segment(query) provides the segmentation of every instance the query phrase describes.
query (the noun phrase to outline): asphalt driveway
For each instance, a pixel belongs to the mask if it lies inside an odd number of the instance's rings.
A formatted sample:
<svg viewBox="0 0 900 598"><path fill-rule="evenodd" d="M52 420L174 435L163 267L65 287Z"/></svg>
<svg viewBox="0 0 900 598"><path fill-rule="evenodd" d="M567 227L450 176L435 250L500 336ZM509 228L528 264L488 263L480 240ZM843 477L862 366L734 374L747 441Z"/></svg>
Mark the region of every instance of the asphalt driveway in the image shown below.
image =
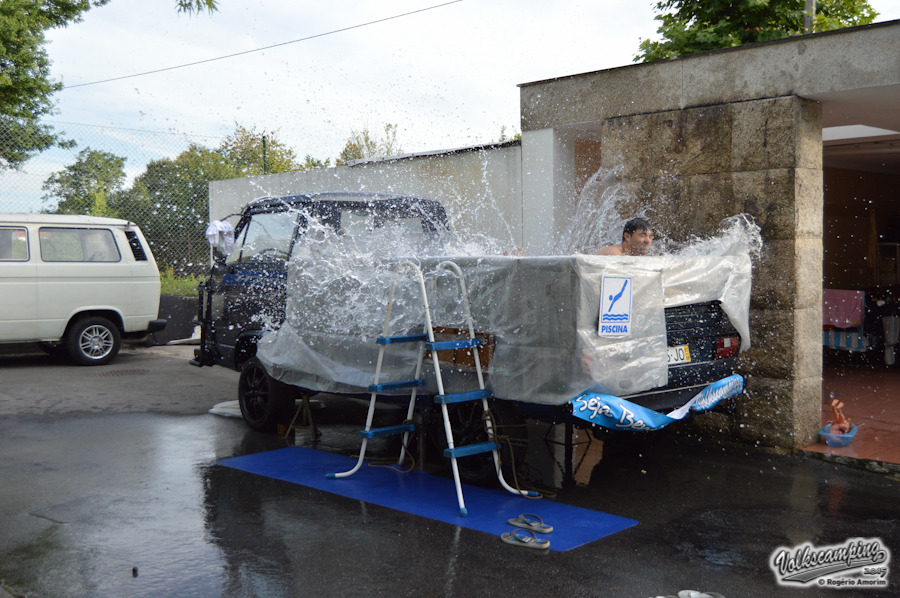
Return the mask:
<svg viewBox="0 0 900 598"><path fill-rule="evenodd" d="M210 407L235 398L237 374L221 368L196 368L187 364L191 347L127 348L109 367L79 368L39 353L0 356L0 586L15 596L341 596L365 594L380 596L665 596L689 589L733 597L817 595L897 595L890 560L886 566L888 585L862 591L780 585L768 562L779 547L839 545L853 538L877 539L894 554L900 554L900 482L896 477L823 461L811 456L770 455L747 448L713 445L673 432L642 453L606 455L578 477L582 483L557 489L553 500L638 520L638 525L570 551L550 553L505 545L495 536L216 465L224 458L282 447L290 441L250 431L241 420L208 414ZM352 454L356 447L357 412L346 422L346 411L322 417L320 450ZM311 445L310 434L300 431L292 444Z"/></svg>

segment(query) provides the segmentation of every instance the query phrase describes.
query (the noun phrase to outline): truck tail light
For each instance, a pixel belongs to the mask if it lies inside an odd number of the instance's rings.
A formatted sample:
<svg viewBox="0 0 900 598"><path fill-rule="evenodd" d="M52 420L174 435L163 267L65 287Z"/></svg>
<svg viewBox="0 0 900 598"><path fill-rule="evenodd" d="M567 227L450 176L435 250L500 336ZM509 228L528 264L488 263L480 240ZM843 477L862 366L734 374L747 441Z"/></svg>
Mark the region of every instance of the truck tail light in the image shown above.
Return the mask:
<svg viewBox="0 0 900 598"><path fill-rule="evenodd" d="M716 359L731 357L737 355L739 350L739 337L735 336L722 338L717 339L716 352Z"/></svg>

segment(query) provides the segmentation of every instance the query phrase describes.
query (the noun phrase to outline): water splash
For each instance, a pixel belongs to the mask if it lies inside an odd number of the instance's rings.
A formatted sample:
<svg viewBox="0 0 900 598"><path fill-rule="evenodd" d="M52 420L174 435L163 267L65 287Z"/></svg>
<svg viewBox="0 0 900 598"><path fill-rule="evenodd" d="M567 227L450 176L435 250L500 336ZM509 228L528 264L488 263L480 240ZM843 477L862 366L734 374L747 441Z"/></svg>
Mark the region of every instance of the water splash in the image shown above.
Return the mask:
<svg viewBox="0 0 900 598"><path fill-rule="evenodd" d="M590 178L577 198L570 223L553 247L553 252L557 255L571 255L576 253L593 254L602 247L620 242L622 228L628 219L638 216L645 217L645 213L632 215L627 218L621 217L617 206L626 195L623 189L622 168L601 168Z"/></svg>
<svg viewBox="0 0 900 598"><path fill-rule="evenodd" d="M308 213L303 216L309 224L301 242L295 245L290 262L288 300L296 302L295 309L287 309L289 324L297 330L314 330L343 335L378 335L383 325L388 293L398 259L419 260L432 257L472 257L511 254L515 235L485 181L485 192L475 198L451 198L450 204L466 207L448 213L453 232L429 237L397 221L364 227L355 234L336 230L319 222ZM621 168L600 168L589 180L576 201L570 222L552 250L555 255L594 254L600 247L620 242L624 223L634 217L643 217L653 222L649 207L623 214L630 202ZM758 259L762 244L760 228L748 214L738 214L722 221L717 233L709 237L695 237L683 243L661 238L654 243L653 254L686 257L735 255L745 253ZM396 311L391 326L394 331L406 326L398 314L408 314L409 323L421 321L419 291L407 280L395 296ZM469 224L489 221L493 236ZM482 164L483 177L489 165Z"/></svg>
<svg viewBox="0 0 900 598"><path fill-rule="evenodd" d="M721 222L715 235L705 238L697 236L670 251L672 255L683 257L718 256L747 254L754 259L759 259L763 244L760 228L751 215L742 213L726 218Z"/></svg>
<svg viewBox="0 0 900 598"><path fill-rule="evenodd" d="M367 337L380 334L384 321L389 292L398 260L407 259L417 261L424 258L451 255L472 255L471 251L484 251L481 247L469 242L462 242L452 234L423 235L398 222L389 222L362 231L358 234L345 234L321 223L307 214L309 225L302 242L297 243L289 264L288 323L297 330L314 330L329 334ZM391 330L407 330L422 322L421 300L412 279L402 279L395 293ZM302 309L291 309L292 300Z"/></svg>
<svg viewBox="0 0 900 598"><path fill-rule="evenodd" d="M755 259L759 257L762 246L762 239L759 226L749 214L738 214L725 219L720 224L716 233L709 237L696 236L685 242L677 242L668 237L662 227L654 223L653 207L647 206L625 212L628 208L630 196L625 183L621 167L609 168L603 167L593 174L577 198L571 219L563 234L555 242L553 250L556 255L593 254L602 247L622 242L622 230L626 222L633 218L643 218L654 224L655 239L650 255L671 255L685 257L735 255L745 252ZM665 204L667 198L662 197L657 200Z"/></svg>

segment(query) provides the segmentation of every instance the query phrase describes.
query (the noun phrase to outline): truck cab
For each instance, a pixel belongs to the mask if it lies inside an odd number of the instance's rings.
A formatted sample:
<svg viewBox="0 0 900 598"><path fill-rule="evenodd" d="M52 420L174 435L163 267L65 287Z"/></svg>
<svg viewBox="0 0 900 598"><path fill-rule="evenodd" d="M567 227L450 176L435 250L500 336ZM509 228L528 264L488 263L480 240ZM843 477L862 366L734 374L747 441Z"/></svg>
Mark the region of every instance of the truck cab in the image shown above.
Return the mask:
<svg viewBox="0 0 900 598"><path fill-rule="evenodd" d="M284 319L288 259L306 243L327 230L342 236L364 236L372 230L392 224L405 235L426 239L450 232L444 208L436 201L406 196L375 193L337 191L257 199L244 207L234 231L234 249L229 255L216 257L207 281L200 287L200 304L201 344L192 363L199 366L221 365L240 372L256 352L256 344L264 331L277 329Z"/></svg>

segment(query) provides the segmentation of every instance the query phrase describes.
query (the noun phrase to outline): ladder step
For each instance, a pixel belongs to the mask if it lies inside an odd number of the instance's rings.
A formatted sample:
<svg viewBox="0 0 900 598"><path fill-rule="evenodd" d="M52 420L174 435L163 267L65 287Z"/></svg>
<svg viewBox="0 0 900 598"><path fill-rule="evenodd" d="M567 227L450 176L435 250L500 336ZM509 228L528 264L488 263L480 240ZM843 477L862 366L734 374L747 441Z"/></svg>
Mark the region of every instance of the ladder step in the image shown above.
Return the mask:
<svg viewBox="0 0 900 598"><path fill-rule="evenodd" d="M389 382L370 385L368 388L368 392L381 392L407 388L420 387L424 385L424 379L412 379L410 380L393 382Z"/></svg>
<svg viewBox="0 0 900 598"><path fill-rule="evenodd" d="M498 449L497 443L492 441L487 441L482 443L452 448L448 448L443 451L445 457L450 458L459 458L493 451Z"/></svg>
<svg viewBox="0 0 900 598"><path fill-rule="evenodd" d="M479 348L483 346L483 341L480 339L460 339L458 340L427 342L425 345L426 349L431 350L447 350L465 348Z"/></svg>
<svg viewBox="0 0 900 598"><path fill-rule="evenodd" d="M482 399L486 399L492 396L490 391L486 389L476 390L462 393L448 394L441 394L435 395L434 400L435 404L450 404L474 401Z"/></svg>
<svg viewBox="0 0 900 598"><path fill-rule="evenodd" d="M405 343L427 341L429 337L425 334L417 334L413 335L396 336L378 337L376 340L376 344L382 345L386 345L400 343Z"/></svg>
<svg viewBox="0 0 900 598"><path fill-rule="evenodd" d="M415 429L415 424L403 424L379 428L373 428L368 430L364 430L359 433L359 437L369 439L374 438L391 436L409 432L413 432Z"/></svg>

